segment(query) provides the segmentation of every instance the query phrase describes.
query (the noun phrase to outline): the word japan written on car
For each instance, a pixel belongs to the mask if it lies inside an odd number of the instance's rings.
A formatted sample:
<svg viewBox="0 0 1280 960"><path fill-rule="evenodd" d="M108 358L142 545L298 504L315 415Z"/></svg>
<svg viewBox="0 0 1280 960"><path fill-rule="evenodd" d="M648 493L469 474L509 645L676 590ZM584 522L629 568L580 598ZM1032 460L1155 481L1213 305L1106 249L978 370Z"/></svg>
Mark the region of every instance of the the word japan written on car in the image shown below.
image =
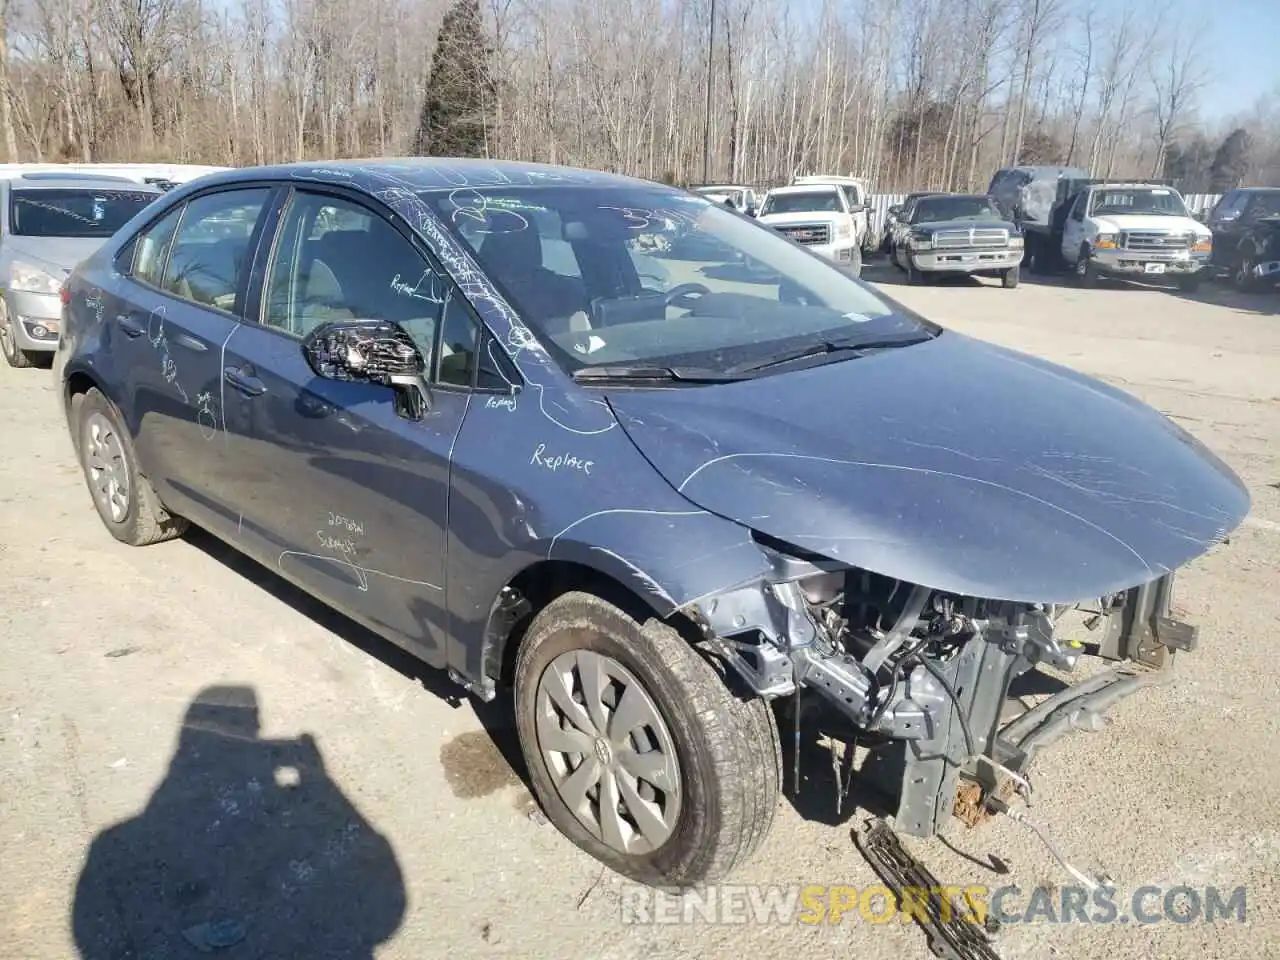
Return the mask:
<svg viewBox="0 0 1280 960"><path fill-rule="evenodd" d="M782 777L778 717L794 717L799 696L821 727L881 742L865 773L897 794L897 829L928 837L950 816L959 790L1023 785L1036 752L1060 732L1058 705L1088 715L1162 674L1129 665L1099 672L1015 720L1000 719L1009 679L1042 666L1069 672L1086 650L1066 629L1077 610L1091 618L1098 656L1157 668L1196 643L1195 628L1171 616L1173 572L1224 540L1250 505L1239 478L1185 431L1127 394L1064 368L944 330L772 230L682 190L600 173L511 163L417 159L270 167L216 174L167 193L75 270L54 369L89 488L107 529L128 544L157 542L195 522L487 699L511 697L532 785L551 822L587 852L634 879L681 886L727 874L757 848L771 825Z"/></svg>

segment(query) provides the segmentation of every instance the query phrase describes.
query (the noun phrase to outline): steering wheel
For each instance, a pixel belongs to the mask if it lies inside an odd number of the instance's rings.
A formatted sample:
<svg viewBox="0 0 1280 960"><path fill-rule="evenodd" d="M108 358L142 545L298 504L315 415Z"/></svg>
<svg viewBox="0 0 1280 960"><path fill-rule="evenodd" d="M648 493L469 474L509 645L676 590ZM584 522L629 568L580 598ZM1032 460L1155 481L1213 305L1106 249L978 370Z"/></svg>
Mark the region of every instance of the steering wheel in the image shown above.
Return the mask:
<svg viewBox="0 0 1280 960"><path fill-rule="evenodd" d="M666 293L666 305L680 308L691 309L700 298L711 293L710 289L700 283L683 283L677 285Z"/></svg>

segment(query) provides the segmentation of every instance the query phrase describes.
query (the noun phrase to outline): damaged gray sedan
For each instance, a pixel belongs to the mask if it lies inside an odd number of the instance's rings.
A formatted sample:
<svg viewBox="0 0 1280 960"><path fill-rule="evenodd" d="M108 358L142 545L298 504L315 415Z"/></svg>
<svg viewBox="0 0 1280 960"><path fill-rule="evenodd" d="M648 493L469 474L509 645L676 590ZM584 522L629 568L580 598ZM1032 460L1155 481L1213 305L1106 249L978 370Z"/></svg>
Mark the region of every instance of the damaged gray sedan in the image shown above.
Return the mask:
<svg viewBox="0 0 1280 960"><path fill-rule="evenodd" d="M898 830L928 837L951 816L961 789L1003 802L1025 788L1037 749L1151 679L1176 650L1193 649L1197 631L1172 615L1173 574L1229 535L1250 508L1243 484L1217 457L1159 413L1120 391L1070 370L942 329L777 233L696 195L622 177L534 165L415 160L270 167L214 174L168 193L76 270L65 291L66 323L55 365L70 426L99 515L116 538L139 545L173 537L194 522L449 675L482 700L511 697L531 783L550 820L575 843L623 875L682 886L724 876L753 852L768 832L784 781L779 717L791 741L802 715L835 737L877 743L873 775L896 796ZM1086 654L1117 662L1014 719L1001 716L1010 684L1033 669L1070 672ZM1066 611L1083 609L1094 632L1086 645L1060 631Z"/></svg>

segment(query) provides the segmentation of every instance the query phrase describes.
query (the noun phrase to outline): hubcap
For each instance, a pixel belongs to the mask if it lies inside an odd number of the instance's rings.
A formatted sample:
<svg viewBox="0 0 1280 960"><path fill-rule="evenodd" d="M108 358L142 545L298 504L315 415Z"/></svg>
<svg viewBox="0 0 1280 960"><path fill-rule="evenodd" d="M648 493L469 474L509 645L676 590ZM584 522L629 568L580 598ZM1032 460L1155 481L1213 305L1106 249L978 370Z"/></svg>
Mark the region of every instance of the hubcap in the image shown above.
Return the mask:
<svg viewBox="0 0 1280 960"><path fill-rule="evenodd" d="M83 444L86 467L95 498L103 511L116 523L122 522L127 516L129 507L130 485L129 469L120 440L112 423L100 413L95 412L88 417L83 428Z"/></svg>
<svg viewBox="0 0 1280 960"><path fill-rule="evenodd" d="M1087 262L1084 258L1080 258L1077 263L1076 268L1077 275L1084 276L1087 272Z"/></svg>
<svg viewBox="0 0 1280 960"><path fill-rule="evenodd" d="M643 855L660 847L670 836L678 821L682 797L679 766L672 736L658 708L635 675L613 658L582 649L561 654L542 672L536 692L536 720L538 744L561 800L592 835L618 852Z"/></svg>

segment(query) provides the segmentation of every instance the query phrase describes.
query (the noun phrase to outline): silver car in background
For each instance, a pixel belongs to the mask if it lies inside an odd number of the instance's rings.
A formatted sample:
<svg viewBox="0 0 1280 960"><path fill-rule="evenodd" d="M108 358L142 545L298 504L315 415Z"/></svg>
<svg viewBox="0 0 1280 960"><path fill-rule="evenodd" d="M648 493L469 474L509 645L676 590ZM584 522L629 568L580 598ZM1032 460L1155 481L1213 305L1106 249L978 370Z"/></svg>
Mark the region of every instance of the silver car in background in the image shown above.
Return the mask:
<svg viewBox="0 0 1280 960"><path fill-rule="evenodd" d="M60 291L64 280L78 263L94 252L106 239L164 192L160 187L136 182L124 177L74 173L41 172L24 174L0 180L0 350L11 367L28 367L40 356L51 357L58 341L61 312Z"/></svg>

